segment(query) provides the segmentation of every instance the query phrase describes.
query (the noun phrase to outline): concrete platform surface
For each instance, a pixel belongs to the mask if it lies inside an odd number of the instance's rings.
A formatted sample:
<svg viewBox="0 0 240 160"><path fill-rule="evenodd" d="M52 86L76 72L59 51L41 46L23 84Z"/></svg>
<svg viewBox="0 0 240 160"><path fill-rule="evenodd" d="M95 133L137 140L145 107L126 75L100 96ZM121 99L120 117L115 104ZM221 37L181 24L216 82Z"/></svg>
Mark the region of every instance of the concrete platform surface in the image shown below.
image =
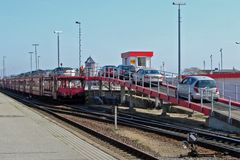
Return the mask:
<svg viewBox="0 0 240 160"><path fill-rule="evenodd" d="M89 160L111 160L116 158L111 156L97 148L82 140L70 132L54 123L50 121L38 114L21 104L6 96L1 93L0 94L0 158L2 160Z"/></svg>

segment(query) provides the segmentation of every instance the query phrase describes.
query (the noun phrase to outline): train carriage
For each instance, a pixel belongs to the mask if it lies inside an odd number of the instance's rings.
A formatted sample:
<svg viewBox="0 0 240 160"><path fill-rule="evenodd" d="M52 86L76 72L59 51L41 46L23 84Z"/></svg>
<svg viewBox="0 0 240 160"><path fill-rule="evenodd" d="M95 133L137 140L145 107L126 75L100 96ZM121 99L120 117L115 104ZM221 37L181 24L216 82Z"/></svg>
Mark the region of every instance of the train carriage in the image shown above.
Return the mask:
<svg viewBox="0 0 240 160"><path fill-rule="evenodd" d="M58 97L61 98L68 98L75 99L79 97L83 98L84 96L85 98L84 85L84 79L82 77L76 76L66 76L68 77L62 76L58 76L57 78L56 76L57 83L57 87L56 92Z"/></svg>
<svg viewBox="0 0 240 160"><path fill-rule="evenodd" d="M84 77L78 76L77 75L75 69L60 67L50 72L49 71L35 71L31 73L30 72L22 74L18 76L10 77L6 77L0 80L0 87L3 88L9 89L15 91L24 93L36 96L50 97L54 99L60 100L64 99L65 100L74 100L74 101L78 100L84 102L85 98L84 81Z"/></svg>

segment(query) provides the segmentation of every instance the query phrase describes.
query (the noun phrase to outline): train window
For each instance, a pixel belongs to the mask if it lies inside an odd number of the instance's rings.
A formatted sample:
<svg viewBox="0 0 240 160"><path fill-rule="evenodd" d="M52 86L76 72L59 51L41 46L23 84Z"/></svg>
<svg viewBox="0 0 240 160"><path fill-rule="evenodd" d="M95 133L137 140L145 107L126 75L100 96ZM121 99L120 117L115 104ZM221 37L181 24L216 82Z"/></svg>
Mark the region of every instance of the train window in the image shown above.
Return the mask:
<svg viewBox="0 0 240 160"><path fill-rule="evenodd" d="M77 88L81 87L81 81L79 80L71 80L70 83L71 81L70 85L71 84L70 88Z"/></svg>
<svg viewBox="0 0 240 160"><path fill-rule="evenodd" d="M57 86L60 87L61 85L61 81L57 81Z"/></svg>

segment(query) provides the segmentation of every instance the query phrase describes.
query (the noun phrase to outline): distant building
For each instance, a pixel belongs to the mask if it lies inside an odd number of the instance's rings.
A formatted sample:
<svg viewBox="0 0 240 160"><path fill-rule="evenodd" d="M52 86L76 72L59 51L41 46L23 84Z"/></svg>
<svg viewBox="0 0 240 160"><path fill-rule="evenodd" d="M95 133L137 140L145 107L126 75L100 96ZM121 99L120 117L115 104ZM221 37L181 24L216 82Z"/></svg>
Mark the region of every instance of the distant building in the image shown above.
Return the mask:
<svg viewBox="0 0 240 160"><path fill-rule="evenodd" d="M142 68L150 68L151 66L151 57L153 56L153 52L149 51L128 51L130 52L126 52L121 54L122 62L123 65L132 65L136 67L137 69Z"/></svg>
<svg viewBox="0 0 240 160"><path fill-rule="evenodd" d="M89 56L85 62L85 70L86 76L95 76L96 70L96 64L94 60L93 60L91 56L90 57Z"/></svg>
<svg viewBox="0 0 240 160"><path fill-rule="evenodd" d="M211 70L200 70L202 74L212 74L210 73L214 74L218 74L231 73L240 73L240 71L234 68L232 69L226 69L220 70L216 69L211 72Z"/></svg>

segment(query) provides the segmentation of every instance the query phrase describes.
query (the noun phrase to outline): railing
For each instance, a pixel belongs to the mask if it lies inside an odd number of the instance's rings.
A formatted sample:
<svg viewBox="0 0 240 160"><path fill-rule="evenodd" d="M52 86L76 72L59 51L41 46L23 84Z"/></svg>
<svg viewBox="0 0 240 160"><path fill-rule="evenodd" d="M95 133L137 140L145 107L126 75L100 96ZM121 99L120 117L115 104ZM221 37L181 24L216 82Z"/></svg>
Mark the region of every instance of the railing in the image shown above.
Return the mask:
<svg viewBox="0 0 240 160"><path fill-rule="evenodd" d="M87 77L90 76L98 76L106 78L111 78L120 79L131 84L135 83L135 85L144 87L164 93L168 96L170 96L174 97L178 99L180 98L178 94L177 87L179 80L178 82L177 74L175 73L168 72L162 71L158 71L163 75L163 79L156 82L150 77L146 79L146 78L138 76L137 75L130 72L127 74L121 74L114 70L110 72L103 72L99 70L96 69L95 71L88 71L86 75ZM220 102L215 100L213 96L215 94L210 91L211 90L205 89L200 89L200 98L197 103L199 103L202 107L204 106L208 106L211 110L211 114L212 116L214 112L219 112L228 116L228 121L231 122L233 116L236 117L240 117L240 108L235 106L233 101L238 100L239 100L240 96L236 93L240 93L240 85L235 85L235 89L231 88L230 89L226 89L226 84L220 84L218 83L217 85L220 91L220 97L227 99L224 103L220 103ZM188 103L192 102L191 93L192 95L191 90L190 88L188 94L184 97L187 99ZM97 82L96 85L98 84Z"/></svg>
<svg viewBox="0 0 240 160"><path fill-rule="evenodd" d="M130 72L127 74L123 75L113 71L114 72L106 72L99 76L106 78L111 78L120 79L124 81L128 82L131 84L133 83L138 86L147 87L153 90L164 93L168 96L170 96L174 97L178 99L180 98L176 89L177 89L178 81L176 74L167 72L161 72L163 76L163 79L156 82L155 80L154 83L151 77L150 77L146 79L144 76L138 76L134 75ZM228 116L228 121L231 122L233 116L235 117L239 117L240 113L240 108L233 105L231 97L226 97L230 99L229 100L227 104L221 103L214 98L214 93L209 89L204 88L206 89L200 89L200 97L199 102L195 101L194 102L200 103L201 107L208 106L211 110L211 114L212 116L214 112L219 112ZM192 95L190 87L189 87L188 91L186 98L188 102L189 103L193 101L191 97ZM226 94L226 89L225 92Z"/></svg>
<svg viewBox="0 0 240 160"><path fill-rule="evenodd" d="M233 82L217 81L217 85L220 91L220 95L222 98L229 99L236 101L240 101L240 83L234 82Z"/></svg>

